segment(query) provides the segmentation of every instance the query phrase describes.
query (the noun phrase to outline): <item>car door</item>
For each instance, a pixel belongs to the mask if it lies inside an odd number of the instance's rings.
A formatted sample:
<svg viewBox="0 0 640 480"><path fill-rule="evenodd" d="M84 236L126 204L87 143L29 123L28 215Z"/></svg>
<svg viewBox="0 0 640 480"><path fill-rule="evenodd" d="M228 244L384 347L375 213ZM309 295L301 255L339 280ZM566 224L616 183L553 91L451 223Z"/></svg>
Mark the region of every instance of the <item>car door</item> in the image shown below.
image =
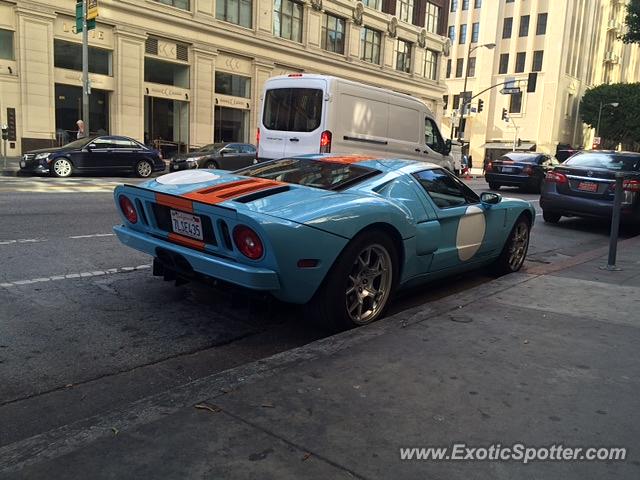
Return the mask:
<svg viewBox="0 0 640 480"><path fill-rule="evenodd" d="M109 161L107 162L110 166L111 169L121 171L130 171L134 169L137 163L142 157L139 146L129 139L125 137L112 137L112 148Z"/></svg>
<svg viewBox="0 0 640 480"><path fill-rule="evenodd" d="M106 136L104 137L96 137L84 150L82 156L83 167L80 167L88 171L100 171L105 169L112 162L111 155L113 148L111 137Z"/></svg>
<svg viewBox="0 0 640 480"><path fill-rule="evenodd" d="M501 247L500 240L503 236L498 233L504 229L505 210L482 204L478 196L462 182L443 168L433 168L416 172L413 176L419 185L425 198L434 208L440 228L439 246L434 253L431 272L463 266L467 263L473 263L495 255L497 249Z"/></svg>
<svg viewBox="0 0 640 480"><path fill-rule="evenodd" d="M235 170L241 168L242 164L242 157L239 144L234 144L232 143L227 145L219 151L221 157L219 163L220 168L226 170Z"/></svg>
<svg viewBox="0 0 640 480"><path fill-rule="evenodd" d="M247 166L253 165L256 158L257 153L255 148L251 145L247 144L240 144L240 166L237 168L241 168Z"/></svg>

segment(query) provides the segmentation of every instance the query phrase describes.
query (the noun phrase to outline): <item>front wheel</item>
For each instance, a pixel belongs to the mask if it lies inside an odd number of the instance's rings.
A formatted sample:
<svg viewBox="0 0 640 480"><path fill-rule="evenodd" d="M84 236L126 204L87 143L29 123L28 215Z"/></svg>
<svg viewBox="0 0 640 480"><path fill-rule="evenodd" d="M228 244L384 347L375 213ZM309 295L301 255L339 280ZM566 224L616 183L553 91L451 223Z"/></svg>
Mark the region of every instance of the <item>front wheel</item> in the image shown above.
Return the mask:
<svg viewBox="0 0 640 480"><path fill-rule="evenodd" d="M69 159L65 158L59 158L55 159L51 165L51 172L53 176L65 178L71 175L73 171L73 167Z"/></svg>
<svg viewBox="0 0 640 480"><path fill-rule="evenodd" d="M516 222L510 234L500 255L494 265L494 272L499 275L503 275L519 271L523 264L528 250L531 226L530 221L524 216L520 216Z"/></svg>
<svg viewBox="0 0 640 480"><path fill-rule="evenodd" d="M153 167L151 163L147 160L142 160L137 163L136 168L136 173L138 177L143 178L147 178L151 175L153 171Z"/></svg>
<svg viewBox="0 0 640 480"><path fill-rule="evenodd" d="M368 231L361 234L352 241L339 256L309 306L311 315L323 325L328 325L333 329L344 329L369 324L381 317L388 303L397 282L398 270L398 253L393 241L386 233L377 231Z"/></svg>
<svg viewBox="0 0 640 480"><path fill-rule="evenodd" d="M489 183L489 189L492 190L499 190L501 186L501 185L496 183L490 182Z"/></svg>

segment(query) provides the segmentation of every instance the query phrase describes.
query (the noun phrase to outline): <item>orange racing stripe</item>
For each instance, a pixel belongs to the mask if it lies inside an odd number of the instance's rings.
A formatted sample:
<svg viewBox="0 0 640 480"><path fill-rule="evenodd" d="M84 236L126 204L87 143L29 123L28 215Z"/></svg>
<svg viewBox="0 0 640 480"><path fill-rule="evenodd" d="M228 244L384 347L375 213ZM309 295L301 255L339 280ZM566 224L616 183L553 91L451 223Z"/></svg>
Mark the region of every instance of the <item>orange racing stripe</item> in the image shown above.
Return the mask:
<svg viewBox="0 0 640 480"><path fill-rule="evenodd" d="M188 193L182 196L186 198L201 203L212 205L228 200L252 193L282 185L285 183L272 180L257 178L249 178L251 179L242 180L219 185Z"/></svg>
<svg viewBox="0 0 640 480"><path fill-rule="evenodd" d="M155 193L155 199L157 204L161 205L186 212L193 213L193 202L187 199L159 193Z"/></svg>
<svg viewBox="0 0 640 480"><path fill-rule="evenodd" d="M332 163L347 164L351 164L369 160L376 160L376 157L372 157L357 155L348 155L350 156L328 157L319 159L320 161Z"/></svg>

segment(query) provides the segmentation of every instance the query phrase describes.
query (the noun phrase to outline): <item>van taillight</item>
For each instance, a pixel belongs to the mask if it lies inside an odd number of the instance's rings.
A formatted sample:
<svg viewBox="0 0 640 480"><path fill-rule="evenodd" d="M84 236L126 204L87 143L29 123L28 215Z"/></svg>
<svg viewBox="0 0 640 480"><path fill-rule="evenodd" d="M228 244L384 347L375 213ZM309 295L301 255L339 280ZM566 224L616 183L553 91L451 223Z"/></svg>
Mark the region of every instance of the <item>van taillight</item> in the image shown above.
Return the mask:
<svg viewBox="0 0 640 480"><path fill-rule="evenodd" d="M320 153L331 153L332 134L331 132L327 130L322 132L320 142Z"/></svg>
<svg viewBox="0 0 640 480"><path fill-rule="evenodd" d="M301 73L294 73L292 74L288 74L288 77L291 78L301 77L304 75Z"/></svg>
<svg viewBox="0 0 640 480"><path fill-rule="evenodd" d="M256 149L260 148L259 147L260 139L260 130L258 127L256 135Z"/></svg>

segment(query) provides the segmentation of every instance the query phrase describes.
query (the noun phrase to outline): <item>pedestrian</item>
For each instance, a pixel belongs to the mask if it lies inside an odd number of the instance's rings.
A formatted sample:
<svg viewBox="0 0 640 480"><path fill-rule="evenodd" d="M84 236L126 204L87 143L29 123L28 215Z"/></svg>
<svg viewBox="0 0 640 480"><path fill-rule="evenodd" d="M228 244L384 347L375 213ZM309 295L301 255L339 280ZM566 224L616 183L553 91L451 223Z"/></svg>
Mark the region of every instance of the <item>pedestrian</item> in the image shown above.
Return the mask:
<svg viewBox="0 0 640 480"><path fill-rule="evenodd" d="M471 154L469 154L468 159L468 167L469 169L473 168L473 162Z"/></svg>
<svg viewBox="0 0 640 480"><path fill-rule="evenodd" d="M78 120L76 123L76 124L78 128L77 135L77 140L86 136L85 131L85 125L83 121L84 120Z"/></svg>

